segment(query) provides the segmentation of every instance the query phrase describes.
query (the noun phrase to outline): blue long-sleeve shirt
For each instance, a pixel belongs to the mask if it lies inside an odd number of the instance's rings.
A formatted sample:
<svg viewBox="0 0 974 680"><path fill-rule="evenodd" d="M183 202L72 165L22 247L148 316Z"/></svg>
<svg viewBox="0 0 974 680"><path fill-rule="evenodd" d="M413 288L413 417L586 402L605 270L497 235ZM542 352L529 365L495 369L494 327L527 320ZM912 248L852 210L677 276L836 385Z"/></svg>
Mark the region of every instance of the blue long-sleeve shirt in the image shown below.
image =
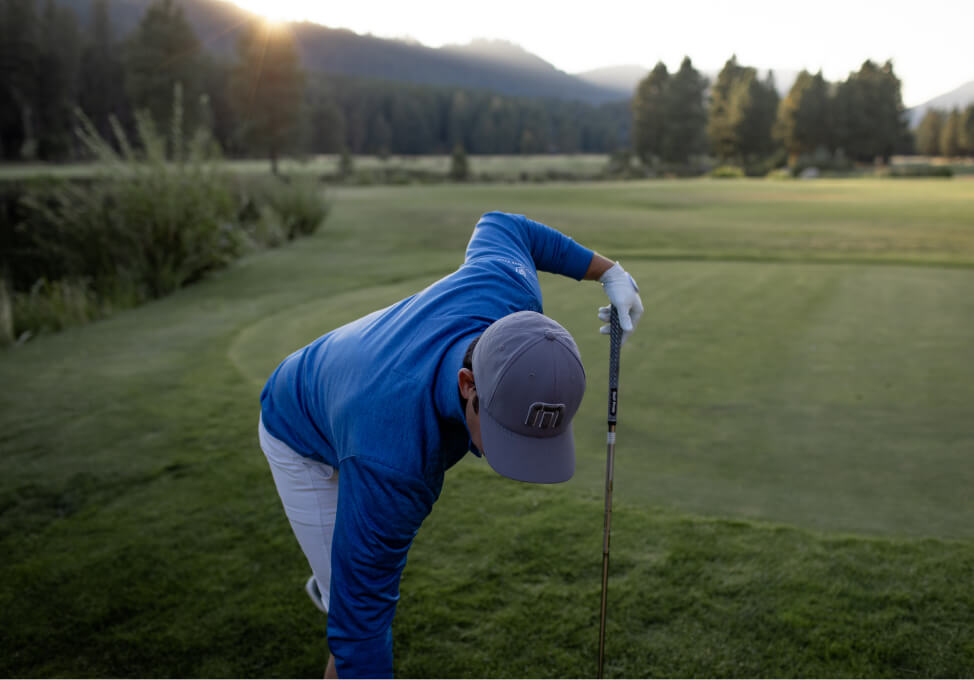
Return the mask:
<svg viewBox="0 0 974 680"><path fill-rule="evenodd" d="M495 320L521 310L543 311L538 270L583 279L594 253L548 226L515 214L486 213L475 226L462 267L417 294L328 333L288 357L272 374L261 394L262 416L266 429L301 454L339 469L339 500L333 543L327 639L340 677L389 677L392 673L392 623L399 594L399 582L410 544L440 493L445 472L472 448L458 392L457 377L467 345Z"/></svg>

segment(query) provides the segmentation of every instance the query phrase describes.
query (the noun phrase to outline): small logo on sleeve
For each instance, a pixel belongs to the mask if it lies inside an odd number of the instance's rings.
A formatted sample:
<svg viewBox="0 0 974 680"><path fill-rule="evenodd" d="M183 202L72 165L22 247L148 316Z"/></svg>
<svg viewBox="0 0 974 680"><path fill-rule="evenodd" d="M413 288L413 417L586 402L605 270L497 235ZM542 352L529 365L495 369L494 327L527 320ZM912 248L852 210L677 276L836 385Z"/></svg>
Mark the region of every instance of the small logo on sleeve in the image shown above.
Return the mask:
<svg viewBox="0 0 974 680"><path fill-rule="evenodd" d="M519 275L526 278L528 277L528 272L524 264L515 260L506 258L498 258L498 261L508 265L512 266Z"/></svg>

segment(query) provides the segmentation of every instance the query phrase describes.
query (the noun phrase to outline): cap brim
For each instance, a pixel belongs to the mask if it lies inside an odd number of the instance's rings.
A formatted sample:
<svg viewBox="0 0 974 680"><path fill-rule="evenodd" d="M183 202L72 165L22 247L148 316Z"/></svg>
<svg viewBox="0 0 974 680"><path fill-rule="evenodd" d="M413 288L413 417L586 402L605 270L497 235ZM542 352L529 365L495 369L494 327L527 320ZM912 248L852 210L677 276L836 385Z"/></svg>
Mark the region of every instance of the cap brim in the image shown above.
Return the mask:
<svg viewBox="0 0 974 680"><path fill-rule="evenodd" d="M480 412L480 427L485 459L496 472L506 477L520 481L535 483L559 483L569 480L573 475L575 467L575 456L573 432L571 422L559 435L547 437L529 437L512 432L494 421L483 407Z"/></svg>

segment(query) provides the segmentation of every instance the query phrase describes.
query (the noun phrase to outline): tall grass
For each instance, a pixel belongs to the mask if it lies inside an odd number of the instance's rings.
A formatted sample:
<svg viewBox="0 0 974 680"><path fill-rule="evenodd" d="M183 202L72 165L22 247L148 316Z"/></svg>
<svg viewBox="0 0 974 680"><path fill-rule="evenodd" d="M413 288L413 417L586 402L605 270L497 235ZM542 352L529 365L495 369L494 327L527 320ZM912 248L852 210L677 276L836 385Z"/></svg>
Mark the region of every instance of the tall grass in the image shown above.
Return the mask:
<svg viewBox="0 0 974 680"><path fill-rule="evenodd" d="M262 179L241 180L239 194L242 206L239 212L246 234L259 246L273 247L285 241L313 234L326 219L331 205L322 199L319 184L314 178L305 176L282 180L279 176Z"/></svg>
<svg viewBox="0 0 974 680"><path fill-rule="evenodd" d="M167 163L165 138L156 131L149 116L140 115L137 124L142 152L137 154L119 130L119 153L84 120L79 135L98 160L99 176L92 182L80 183L54 182L34 187L24 199L28 215L28 239L43 271L52 277L85 280L97 293L125 302L140 302L163 295L226 263L240 252L242 244L234 229L234 200L225 174L209 161L208 140L197 135L189 145L187 156Z"/></svg>
<svg viewBox="0 0 974 680"><path fill-rule="evenodd" d="M201 128L187 139L182 127L181 101L177 87L172 128L163 136L146 112L136 115L136 143L129 140L117 121L113 121L114 144L101 136L87 118L79 113L78 137L95 160L95 176L83 181L44 179L27 184L19 201L7 268L11 272L13 333L18 336L75 325L162 296L199 279L253 249L275 246L299 236L313 233L327 217L328 206L321 189L314 180L264 182L239 180L229 172L209 131Z"/></svg>
<svg viewBox="0 0 974 680"><path fill-rule="evenodd" d="M6 280L0 276L0 347L8 345L14 340L13 323L13 316L10 297L7 288Z"/></svg>

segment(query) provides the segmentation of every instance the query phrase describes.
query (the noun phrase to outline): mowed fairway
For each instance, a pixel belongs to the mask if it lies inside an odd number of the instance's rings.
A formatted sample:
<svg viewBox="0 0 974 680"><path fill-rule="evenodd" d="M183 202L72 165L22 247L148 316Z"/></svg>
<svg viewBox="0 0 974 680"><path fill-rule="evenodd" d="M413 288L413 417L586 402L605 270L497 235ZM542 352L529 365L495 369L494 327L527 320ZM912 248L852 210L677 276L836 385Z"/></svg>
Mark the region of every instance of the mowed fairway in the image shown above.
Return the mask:
<svg viewBox="0 0 974 680"><path fill-rule="evenodd" d="M622 356L607 672L624 676L963 675L974 673L974 503L974 181L835 181L831 182L711 181L336 189L332 217L316 237L247 260L166 300L0 354L0 525L3 670L6 675L318 675L323 667L322 621L299 590L307 569L287 526L256 441L257 393L280 358L329 329L411 293L457 267L476 217L492 208L527 214L622 262L640 283L646 315ZM608 346L594 313L604 299L600 286L544 275L546 312L572 330L586 363L590 389L575 424L579 471L568 485L537 488L503 480L470 456L449 474L443 496L411 550L395 632L398 673L409 676L589 676L596 670Z"/></svg>

